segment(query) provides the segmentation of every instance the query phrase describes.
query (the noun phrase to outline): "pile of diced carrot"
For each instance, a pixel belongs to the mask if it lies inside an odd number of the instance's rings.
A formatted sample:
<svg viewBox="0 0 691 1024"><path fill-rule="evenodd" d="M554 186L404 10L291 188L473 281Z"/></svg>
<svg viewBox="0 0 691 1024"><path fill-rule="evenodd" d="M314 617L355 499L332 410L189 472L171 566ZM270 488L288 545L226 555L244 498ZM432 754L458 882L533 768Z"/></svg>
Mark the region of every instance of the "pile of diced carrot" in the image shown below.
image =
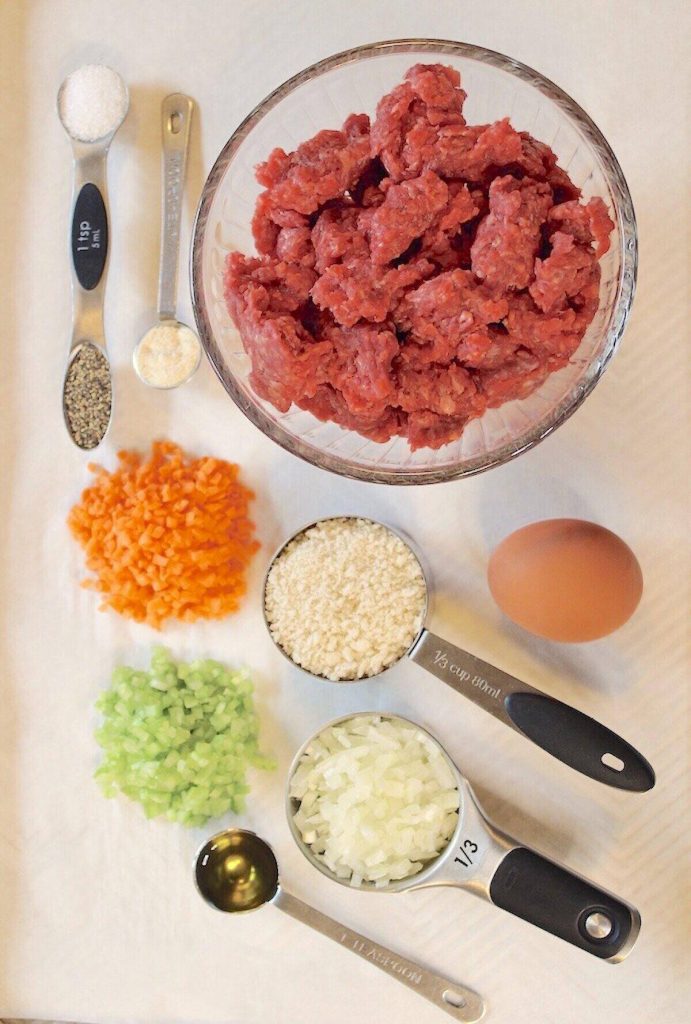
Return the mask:
<svg viewBox="0 0 691 1024"><path fill-rule="evenodd" d="M85 551L87 568L95 575L82 584L103 594L102 608L110 608L127 617L159 628L169 619L190 622L200 618L221 618L237 609L246 590L246 570L258 547L248 509L254 494L240 483L238 466L213 457L190 458L178 445L170 442L154 442L149 459L134 451L120 451L118 468L113 473L95 464L88 467L96 476L68 517L69 528Z"/></svg>

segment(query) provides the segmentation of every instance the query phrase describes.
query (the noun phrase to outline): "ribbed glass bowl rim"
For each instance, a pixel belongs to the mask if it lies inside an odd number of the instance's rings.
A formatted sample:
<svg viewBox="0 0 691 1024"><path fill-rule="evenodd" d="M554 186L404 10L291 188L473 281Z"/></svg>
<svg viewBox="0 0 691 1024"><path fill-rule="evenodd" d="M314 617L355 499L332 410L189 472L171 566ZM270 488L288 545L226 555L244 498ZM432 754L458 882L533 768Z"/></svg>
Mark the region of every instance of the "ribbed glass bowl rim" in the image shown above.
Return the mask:
<svg viewBox="0 0 691 1024"><path fill-rule="evenodd" d="M339 475L375 483L410 485L437 483L473 475L503 464L534 447L560 426L572 415L594 388L616 350L626 326L635 291L638 259L638 246L635 214L629 188L617 158L600 130L578 103L556 84L532 68L502 53L470 43L430 38L404 38L365 44L340 52L316 62L278 86L247 115L223 147L208 176L202 191L194 222L190 264L191 291L194 314L203 347L217 375L236 404L261 431L286 450L310 463ZM399 470L360 466L343 457L308 444L273 420L241 389L228 371L211 329L204 292L202 256L208 217L219 184L240 146L258 122L288 94L303 84L336 67L390 53L402 53L418 51L469 58L510 73L538 90L563 110L578 126L602 162L614 199L620 237L620 269L612 321L606 347L590 365L572 392L555 407L547 419L491 453L445 466Z"/></svg>

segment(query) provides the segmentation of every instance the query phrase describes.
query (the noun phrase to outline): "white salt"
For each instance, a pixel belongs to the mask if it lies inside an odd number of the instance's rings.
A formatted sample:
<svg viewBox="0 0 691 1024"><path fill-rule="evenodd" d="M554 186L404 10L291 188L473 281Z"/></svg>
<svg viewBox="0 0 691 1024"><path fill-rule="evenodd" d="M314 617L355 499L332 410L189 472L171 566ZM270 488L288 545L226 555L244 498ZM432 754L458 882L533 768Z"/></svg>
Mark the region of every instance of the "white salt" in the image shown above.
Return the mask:
<svg viewBox="0 0 691 1024"><path fill-rule="evenodd" d="M163 322L150 329L136 347L134 358L135 370L144 383L156 388L173 388L183 383L196 371L200 358L200 344L197 336L189 327L173 320Z"/></svg>
<svg viewBox="0 0 691 1024"><path fill-rule="evenodd" d="M125 117L129 104L128 91L121 77L109 67L102 65L84 65L70 74L60 92L59 111L62 122L68 133L77 140L87 142L99 140L114 131Z"/></svg>

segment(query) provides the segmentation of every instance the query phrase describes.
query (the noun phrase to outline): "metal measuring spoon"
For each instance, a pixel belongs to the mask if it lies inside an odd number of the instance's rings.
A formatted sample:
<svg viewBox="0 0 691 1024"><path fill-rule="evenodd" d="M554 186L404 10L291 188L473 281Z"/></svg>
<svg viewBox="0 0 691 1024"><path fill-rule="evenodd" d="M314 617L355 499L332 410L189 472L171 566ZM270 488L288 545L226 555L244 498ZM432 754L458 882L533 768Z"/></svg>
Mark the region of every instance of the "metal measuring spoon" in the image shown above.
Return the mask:
<svg viewBox="0 0 691 1024"><path fill-rule="evenodd" d="M415 991L457 1020L471 1024L484 1016L484 1003L478 994L395 953L318 911L286 891L280 886L277 860L270 845L250 830L228 829L211 837L199 850L195 866L195 881L201 896L216 909L231 913L248 912L269 903L348 949Z"/></svg>
<svg viewBox="0 0 691 1024"><path fill-rule="evenodd" d="M69 436L77 446L86 450L96 447L106 434L112 415L112 385L104 332L104 306L109 236L106 179L106 161L110 145L129 108L129 93L120 76L110 68L105 68L122 92L122 114L105 135L95 139L80 139L64 116L63 101L72 77L88 70L87 66L76 70L61 84L57 97L58 116L72 144L73 160L73 186L71 232L71 256L73 311L73 330L63 387L63 412Z"/></svg>
<svg viewBox="0 0 691 1024"><path fill-rule="evenodd" d="M655 785L655 774L647 760L623 738L589 716L450 643L424 626L429 604L430 585L420 557L407 537L386 524L378 523L404 542L419 565L426 591L425 603L421 611L422 628L411 638L411 646L397 661L408 657L462 695L564 763L591 778L617 788L632 791L647 791ZM278 649L290 662L300 668L274 639L266 610L266 588L272 567L288 545L323 520L317 520L294 533L276 552L270 562L263 583L263 614L268 630ZM364 519L360 517L340 516L332 519ZM342 680L338 683L356 682L360 680ZM316 678L327 678L308 672Z"/></svg>
<svg viewBox="0 0 691 1024"><path fill-rule="evenodd" d="M158 294L158 322L140 339L133 353L133 366L140 379L149 386L166 390L185 384L198 369L201 358L201 345L196 332L176 319L176 303L182 200L194 101L189 97L178 93L167 96L162 103L163 183L162 196L160 258ZM176 352L180 358L182 368L179 375L169 382L156 379L156 362L161 358Z"/></svg>
<svg viewBox="0 0 691 1024"><path fill-rule="evenodd" d="M459 796L458 822L446 848L417 874L382 885L364 881L356 888L378 892L399 892L437 886L452 886L466 889L485 900L599 958L611 963L620 962L629 954L639 934L642 919L636 908L502 832L485 816L468 782L436 738L417 724L401 716L377 712L365 712L338 718L324 726L301 747L293 761L288 776L286 803L289 826L298 846L307 859L326 876L340 884L350 886L350 880L337 877L304 841L293 818L301 803L290 795L291 780L310 744L326 729L359 718L379 718L411 725L426 736L442 755L454 777Z"/></svg>

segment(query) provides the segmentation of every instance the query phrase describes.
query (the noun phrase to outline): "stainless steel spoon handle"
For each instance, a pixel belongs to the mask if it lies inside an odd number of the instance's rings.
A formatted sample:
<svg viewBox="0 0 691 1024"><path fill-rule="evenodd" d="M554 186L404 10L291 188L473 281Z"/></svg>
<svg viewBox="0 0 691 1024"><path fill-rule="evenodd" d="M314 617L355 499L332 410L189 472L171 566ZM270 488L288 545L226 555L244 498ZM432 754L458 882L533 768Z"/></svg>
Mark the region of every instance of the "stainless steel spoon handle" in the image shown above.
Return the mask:
<svg viewBox="0 0 691 1024"><path fill-rule="evenodd" d="M272 903L286 913L343 946L418 993L455 1019L470 1024L480 1021L484 1014L484 1003L478 994L399 955L355 931L346 927L280 888Z"/></svg>
<svg viewBox="0 0 691 1024"><path fill-rule="evenodd" d="M74 183L70 237L73 304L73 324L72 347L87 339L105 348L104 319L104 306L109 238L106 180L106 162L109 144L84 144L73 141L74 165Z"/></svg>
<svg viewBox="0 0 691 1024"><path fill-rule="evenodd" d="M546 694L424 629L409 654L412 659L461 694L569 766L594 779L617 788L633 791L647 791L655 785L655 774L647 760L627 742L607 727L574 708Z"/></svg>
<svg viewBox="0 0 691 1024"><path fill-rule="evenodd" d="M176 293L183 191L190 135L191 120L194 104L191 98L178 93L167 96L162 103L163 179L158 300L158 311L160 319L176 319Z"/></svg>

